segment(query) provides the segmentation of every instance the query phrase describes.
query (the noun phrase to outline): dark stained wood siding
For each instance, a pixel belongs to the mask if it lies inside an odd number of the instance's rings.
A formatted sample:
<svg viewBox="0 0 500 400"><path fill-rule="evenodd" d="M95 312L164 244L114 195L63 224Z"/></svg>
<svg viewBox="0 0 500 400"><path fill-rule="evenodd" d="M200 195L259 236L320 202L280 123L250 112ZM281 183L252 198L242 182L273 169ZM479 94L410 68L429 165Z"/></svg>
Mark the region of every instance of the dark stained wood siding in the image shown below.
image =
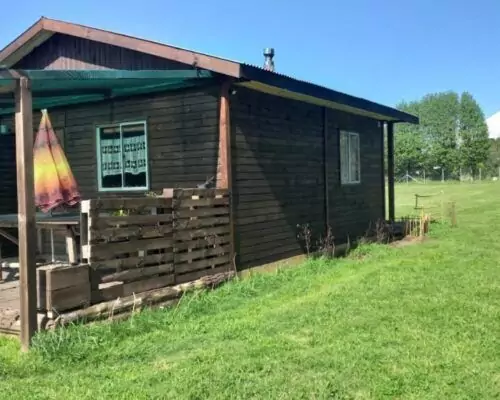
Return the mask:
<svg viewBox="0 0 500 400"><path fill-rule="evenodd" d="M71 36L55 34L45 42L17 63L13 68L26 69L114 69L137 70L172 69L186 69L191 67L177 62L111 45L105 44Z"/></svg>
<svg viewBox="0 0 500 400"><path fill-rule="evenodd" d="M247 268L304 253L303 241L297 239L298 225L311 224L313 246L326 229L324 173L323 110L317 106L238 88L236 95L231 97L231 119L233 139L233 175L236 235L236 248L239 268ZM338 243L346 243L348 236L352 241L363 235L372 223L383 217L382 155L381 132L377 121L328 109L328 178L330 217L329 222ZM361 151L361 185L340 185L339 140L339 129L351 130L360 133Z"/></svg>
<svg viewBox="0 0 500 400"><path fill-rule="evenodd" d="M216 175L218 144L218 101L219 87L193 89L154 95L49 110L51 121L63 145L83 198L91 198L109 196L143 195L145 191L129 192L99 193L97 183L96 126L109 123L146 120L148 129L150 190L160 191L164 188L193 187ZM61 238L57 238L57 254L64 253L64 244ZM36 112L34 116L34 126L37 131L41 113ZM12 129L13 117L5 118L2 121ZM50 250L47 239L45 252Z"/></svg>
<svg viewBox="0 0 500 400"><path fill-rule="evenodd" d="M383 177L382 154L382 132L377 120L332 110L328 110L328 147L329 161L328 180L330 211L330 225L337 242L345 243L348 237L352 242L365 234L371 224L375 224L380 219L384 217ZM340 130L345 130L360 133L361 184L341 185L340 180L339 134Z"/></svg>
<svg viewBox="0 0 500 400"><path fill-rule="evenodd" d="M240 88L230 100L233 141L233 183L236 231L236 249L239 268L245 268L270 262L303 253L302 242L297 238L298 225L309 223L313 231L318 234L323 231L324 217L322 110L318 107Z"/></svg>
<svg viewBox="0 0 500 400"><path fill-rule="evenodd" d="M17 213L17 193L16 170L15 136L11 133L9 134L0 134L0 188L1 192L0 211L1 214L13 214ZM0 236L0 243L2 247L2 257L11 257L17 255L17 246L8 240ZM17 230L5 229L11 234L17 236Z"/></svg>

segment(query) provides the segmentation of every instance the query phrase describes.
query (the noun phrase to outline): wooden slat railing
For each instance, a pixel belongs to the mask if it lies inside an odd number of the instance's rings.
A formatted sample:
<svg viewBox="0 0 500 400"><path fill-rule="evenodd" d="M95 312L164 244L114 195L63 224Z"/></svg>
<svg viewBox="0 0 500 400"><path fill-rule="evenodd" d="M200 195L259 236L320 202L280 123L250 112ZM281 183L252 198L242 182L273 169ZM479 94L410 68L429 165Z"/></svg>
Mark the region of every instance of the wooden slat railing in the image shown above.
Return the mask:
<svg viewBox="0 0 500 400"><path fill-rule="evenodd" d="M82 260L90 266L92 300L93 304L112 299L176 284L192 281L204 276L225 272L233 268L232 263L230 228L230 196L228 191L219 189L173 189L164 191L169 197L118 198L106 199L95 199L82 201Z"/></svg>

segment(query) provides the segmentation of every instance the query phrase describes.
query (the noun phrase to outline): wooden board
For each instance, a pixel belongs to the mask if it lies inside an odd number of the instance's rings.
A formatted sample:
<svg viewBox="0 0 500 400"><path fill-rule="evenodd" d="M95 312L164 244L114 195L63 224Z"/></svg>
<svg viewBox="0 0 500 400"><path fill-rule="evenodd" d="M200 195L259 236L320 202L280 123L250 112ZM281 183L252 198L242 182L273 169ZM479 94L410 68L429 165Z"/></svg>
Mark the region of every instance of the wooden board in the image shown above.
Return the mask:
<svg viewBox="0 0 500 400"><path fill-rule="evenodd" d="M176 210L175 213L175 218L180 219L184 218L205 217L219 216L230 215L230 208L224 205L223 206L215 207L199 208Z"/></svg>
<svg viewBox="0 0 500 400"><path fill-rule="evenodd" d="M175 232L174 237L176 241L183 240L181 241L187 240L191 240L197 238L212 237L216 237L219 235L229 234L231 228L227 225L222 225L224 226L201 228L203 229L197 229L182 231Z"/></svg>
<svg viewBox="0 0 500 400"><path fill-rule="evenodd" d="M185 273L205 269L211 267L217 266L221 264L228 264L230 261L230 257L229 252L225 254L217 257L207 258L197 261L181 263L177 263L175 266L175 271L177 276Z"/></svg>
<svg viewBox="0 0 500 400"><path fill-rule="evenodd" d="M139 293L167 286L173 285L175 282L175 278L174 274L162 275L164 276L155 277L128 283L123 285L123 295L126 296L130 295L134 293Z"/></svg>
<svg viewBox="0 0 500 400"><path fill-rule="evenodd" d="M37 289L39 306L39 310L58 312L89 305L91 300L91 290L89 268L87 265L69 266L50 265L38 268L37 273L39 280Z"/></svg>
<svg viewBox="0 0 500 400"><path fill-rule="evenodd" d="M222 246L218 246L198 249L197 250L195 246L189 249L195 249L189 252L180 252L174 255L174 261L176 265L180 264L187 261L191 261L220 255L225 254L229 254L231 247L229 243Z"/></svg>
<svg viewBox="0 0 500 400"><path fill-rule="evenodd" d="M231 239L229 234L225 234L223 235L219 235L210 239L208 242L206 238L199 238L190 240L180 241L176 241L174 244L174 251L177 253L181 251L197 249L209 248L215 246L223 246L230 243Z"/></svg>
<svg viewBox="0 0 500 400"><path fill-rule="evenodd" d="M157 215L140 215L118 216L92 216L89 223L90 225L90 230L93 231L109 228L123 227L132 225L137 226L156 226L162 223L168 223L172 221L172 216L169 214L161 214Z"/></svg>
<svg viewBox="0 0 500 400"><path fill-rule="evenodd" d="M225 197L229 196L229 191L226 189L211 189L189 188L185 189L181 188L182 189L174 189L173 194L173 199L192 199L193 196L197 196L201 198L213 198L218 196Z"/></svg>
<svg viewBox="0 0 500 400"><path fill-rule="evenodd" d="M92 199L88 200L83 200L81 204L82 212L89 212L89 210L98 211L105 211L127 209L144 210L150 208L169 208L172 204L172 200L164 197L147 197L127 198L123 198Z"/></svg>
<svg viewBox="0 0 500 400"><path fill-rule="evenodd" d="M167 253L149 254L142 256L137 256L124 258L103 260L98 260L92 263L92 269L116 269L117 271L129 269L162 264L172 262L173 260L173 252Z"/></svg>
<svg viewBox="0 0 500 400"><path fill-rule="evenodd" d="M173 273L174 267L173 263L169 264L163 264L140 268L131 269L123 271L116 272L102 277L100 282L107 283L117 281L121 281L125 282L137 280L154 275L169 273Z"/></svg>
<svg viewBox="0 0 500 400"><path fill-rule="evenodd" d="M162 238L146 239L142 240L140 239L136 239L120 242L115 242L96 244L88 246L90 254L89 258L90 262L101 259L112 259L120 255L133 253L141 251L154 250L162 249L166 251L171 251L173 241L172 239L161 237Z"/></svg>
<svg viewBox="0 0 500 400"><path fill-rule="evenodd" d="M174 208L179 209L193 207L205 207L210 206L225 205L229 206L231 200L227 197L223 197L219 198L210 198L188 199L174 199Z"/></svg>
<svg viewBox="0 0 500 400"><path fill-rule="evenodd" d="M196 271L181 275L176 276L176 284L182 284L180 283L190 282L205 276L215 275L221 273L225 273L232 270L233 268L231 264L227 264L216 267L217 268L212 268L201 270Z"/></svg>
<svg viewBox="0 0 500 400"><path fill-rule="evenodd" d="M229 216L223 216L221 217L206 218L188 219L176 219L174 226L176 230L189 230L202 228L207 227L211 227L229 224L230 220Z"/></svg>
<svg viewBox="0 0 500 400"><path fill-rule="evenodd" d="M172 232L173 229L171 224L167 225L139 226L120 226L106 227L103 223L103 228L99 229L91 228L89 238L90 244L96 244L102 242L110 242L119 241L131 237L138 239L150 239L163 237Z"/></svg>

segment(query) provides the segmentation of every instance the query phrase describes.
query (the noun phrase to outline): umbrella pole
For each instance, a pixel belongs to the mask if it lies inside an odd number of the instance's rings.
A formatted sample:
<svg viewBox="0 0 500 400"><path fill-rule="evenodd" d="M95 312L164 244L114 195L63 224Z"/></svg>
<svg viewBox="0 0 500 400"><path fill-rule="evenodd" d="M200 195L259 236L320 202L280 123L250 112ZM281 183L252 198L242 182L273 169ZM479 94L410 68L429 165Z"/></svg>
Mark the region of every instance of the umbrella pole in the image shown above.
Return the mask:
<svg viewBox="0 0 500 400"><path fill-rule="evenodd" d="M52 259L51 260L53 264L55 261L55 255L54 242L53 229L50 229L51 248L51 255Z"/></svg>
<svg viewBox="0 0 500 400"><path fill-rule="evenodd" d="M55 263L55 257L54 240L53 229L50 229L51 250L51 262L54 263ZM50 217L54 216L53 215L53 213L51 209L50 211Z"/></svg>

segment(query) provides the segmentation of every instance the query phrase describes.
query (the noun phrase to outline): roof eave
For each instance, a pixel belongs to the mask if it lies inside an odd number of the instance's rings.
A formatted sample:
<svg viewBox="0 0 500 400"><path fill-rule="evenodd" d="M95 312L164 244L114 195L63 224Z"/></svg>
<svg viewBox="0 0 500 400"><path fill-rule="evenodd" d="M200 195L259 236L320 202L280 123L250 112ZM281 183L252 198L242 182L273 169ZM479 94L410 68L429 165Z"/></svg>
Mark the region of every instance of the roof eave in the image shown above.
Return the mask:
<svg viewBox="0 0 500 400"><path fill-rule="evenodd" d="M346 111L359 110L361 113L376 119L397 123L401 122L413 124L419 124L419 119L415 116L387 106L372 102L368 100L352 96L310 83L302 81L283 75L268 71L258 67L242 64L241 71L242 76L247 82L252 81L257 82L268 87L273 87L279 90L293 93L297 93L307 97L321 100L323 105L338 109L345 109ZM252 84L242 84L250 87Z"/></svg>
<svg viewBox="0 0 500 400"><path fill-rule="evenodd" d="M28 28L28 29L18 36L1 50L0 51L0 67L4 67L8 68L12 66L36 46L42 43L54 33L44 30L44 25L45 17L41 17L41 18Z"/></svg>

